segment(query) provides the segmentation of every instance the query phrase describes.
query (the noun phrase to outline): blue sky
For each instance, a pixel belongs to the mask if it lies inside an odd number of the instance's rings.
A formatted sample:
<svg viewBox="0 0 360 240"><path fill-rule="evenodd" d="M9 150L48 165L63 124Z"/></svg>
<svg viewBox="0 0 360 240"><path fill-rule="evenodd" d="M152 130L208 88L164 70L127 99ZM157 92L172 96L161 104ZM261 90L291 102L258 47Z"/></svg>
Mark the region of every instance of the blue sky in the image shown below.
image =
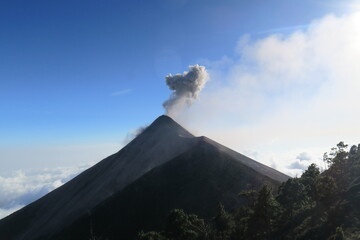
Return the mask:
<svg viewBox="0 0 360 240"><path fill-rule="evenodd" d="M323 2L305 1L232 1L197 0L191 1L163 0L156 1L2 1L0 7L0 110L2 116L0 120L1 145L75 143L114 140L130 129L150 121L163 112L161 104L169 93L164 83L164 76L170 73L182 72L190 65L203 58L215 60L225 55L231 56L238 40L244 34L251 34L255 37L260 37L267 31L306 24L312 19L325 14L331 8Z"/></svg>
<svg viewBox="0 0 360 240"><path fill-rule="evenodd" d="M312 161L318 162L324 152L341 140L357 145L360 129L356 128L360 119L360 110L355 103L359 102L360 22L359 5L356 1L306 0L204 0L60 1L4 1L0 3L0 218L30 201L60 185L85 168L120 149L124 144L124 139L138 128L150 123L165 111L161 105L171 94L165 83L165 75L185 72L189 65L200 64L207 68L210 79L200 95L200 99L189 109L177 112L175 119L197 135L205 135L272 167L291 175L299 174Z"/></svg>

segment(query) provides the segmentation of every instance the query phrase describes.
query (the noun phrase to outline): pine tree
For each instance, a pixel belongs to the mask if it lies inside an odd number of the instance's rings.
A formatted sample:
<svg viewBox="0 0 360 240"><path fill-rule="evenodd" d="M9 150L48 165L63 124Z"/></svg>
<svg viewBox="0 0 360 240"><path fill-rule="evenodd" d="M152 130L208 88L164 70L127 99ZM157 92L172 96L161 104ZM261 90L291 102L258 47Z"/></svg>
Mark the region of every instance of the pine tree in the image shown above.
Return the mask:
<svg viewBox="0 0 360 240"><path fill-rule="evenodd" d="M215 217L214 222L215 227L217 234L217 238L222 240L229 239L231 232L234 226L234 223L232 219L231 215L226 212L223 205L220 203L219 203L217 216Z"/></svg>
<svg viewBox="0 0 360 240"><path fill-rule="evenodd" d="M255 204L253 214L250 216L247 234L248 239L255 239L260 240L264 239L269 239L274 227L274 221L277 215L278 215L278 211L279 207L271 192L271 189L265 186L259 191L258 197Z"/></svg>

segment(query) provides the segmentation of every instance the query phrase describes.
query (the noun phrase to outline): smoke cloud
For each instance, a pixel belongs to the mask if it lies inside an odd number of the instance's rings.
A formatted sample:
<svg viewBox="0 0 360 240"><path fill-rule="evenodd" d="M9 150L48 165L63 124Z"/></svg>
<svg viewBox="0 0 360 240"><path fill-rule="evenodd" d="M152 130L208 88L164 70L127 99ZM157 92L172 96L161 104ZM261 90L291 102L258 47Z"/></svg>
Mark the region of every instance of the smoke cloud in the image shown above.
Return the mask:
<svg viewBox="0 0 360 240"><path fill-rule="evenodd" d="M182 109L186 106L192 105L193 101L197 99L200 92L205 85L208 79L208 74L204 66L195 65L193 66L189 66L189 71L179 74L174 75L170 74L165 77L167 86L173 91L168 100L167 100L162 104L165 109L167 114L173 116L175 112Z"/></svg>
<svg viewBox="0 0 360 240"><path fill-rule="evenodd" d="M131 141L137 137L143 132L147 129L148 125L144 125L146 126L141 126L138 128L128 132L124 139L123 140L122 144L125 146L126 145L131 142Z"/></svg>
<svg viewBox="0 0 360 240"><path fill-rule="evenodd" d="M241 38L232 55L223 57L216 61L210 60L197 60L202 64L206 65L212 80L201 93L201 101L195 102L191 108L185 109L176 117L177 121L196 135L205 135L240 152L249 152L254 151L258 153L255 159L270 166L276 164L279 170L293 176L302 172L303 168L294 164L288 168L296 159L301 152L307 152L311 157L311 161L301 161L302 165L313 161L323 167L322 155L341 140L351 144L359 141L360 102L360 12L355 11L340 16L328 15L309 23L306 28L283 33L270 34L264 37L245 36Z"/></svg>

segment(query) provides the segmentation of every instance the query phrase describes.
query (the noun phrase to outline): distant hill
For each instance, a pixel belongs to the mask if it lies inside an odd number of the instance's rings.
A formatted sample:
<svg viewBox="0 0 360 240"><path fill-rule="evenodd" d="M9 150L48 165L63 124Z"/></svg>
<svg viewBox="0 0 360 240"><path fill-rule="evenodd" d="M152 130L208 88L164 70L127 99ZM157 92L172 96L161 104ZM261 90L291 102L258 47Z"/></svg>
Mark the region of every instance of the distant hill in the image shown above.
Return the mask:
<svg viewBox="0 0 360 240"><path fill-rule="evenodd" d="M220 201L224 202L228 207L238 206L242 202L235 196L239 191L246 188L249 184L256 188L264 184L268 184L276 186L288 179L286 175L231 150L204 137L197 138L167 116L161 116L155 121L130 143L117 153L103 160L62 186L38 200L0 221L0 239L53 239L55 233L64 234L71 232L74 226L78 226L77 234L80 238L90 232L90 228L96 228L100 234L105 233L116 235L121 232L132 237L139 228L149 229L153 227L162 226L161 219L172 207L182 207L196 212L205 216L211 215L215 206ZM159 216L156 221L152 220L146 220L149 214L155 214ZM101 228L100 222L109 223ZM126 223L128 228L118 227ZM64 239L71 239L68 235ZM92 221L89 226L88 220Z"/></svg>

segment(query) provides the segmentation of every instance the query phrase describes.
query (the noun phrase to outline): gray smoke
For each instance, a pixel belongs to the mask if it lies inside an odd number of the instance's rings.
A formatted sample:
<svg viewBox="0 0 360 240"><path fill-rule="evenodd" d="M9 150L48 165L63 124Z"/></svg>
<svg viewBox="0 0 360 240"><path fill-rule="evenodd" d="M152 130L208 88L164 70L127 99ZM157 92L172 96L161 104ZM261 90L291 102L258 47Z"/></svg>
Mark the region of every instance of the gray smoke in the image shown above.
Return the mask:
<svg viewBox="0 0 360 240"><path fill-rule="evenodd" d="M197 99L200 92L205 85L208 79L208 74L204 66L195 65L193 66L189 66L189 71L185 72L182 74L178 74L174 75L174 76L170 74L165 77L167 86L173 91L168 100L167 100L162 104L165 109L167 114L171 114L171 113L175 108L180 107L184 105L191 105L193 101Z"/></svg>
<svg viewBox="0 0 360 240"><path fill-rule="evenodd" d="M123 145L127 145L129 143L134 139L140 135L141 133L145 131L148 126L149 125L144 125L146 126L141 126L138 128L127 133L127 134L123 140L122 143Z"/></svg>

